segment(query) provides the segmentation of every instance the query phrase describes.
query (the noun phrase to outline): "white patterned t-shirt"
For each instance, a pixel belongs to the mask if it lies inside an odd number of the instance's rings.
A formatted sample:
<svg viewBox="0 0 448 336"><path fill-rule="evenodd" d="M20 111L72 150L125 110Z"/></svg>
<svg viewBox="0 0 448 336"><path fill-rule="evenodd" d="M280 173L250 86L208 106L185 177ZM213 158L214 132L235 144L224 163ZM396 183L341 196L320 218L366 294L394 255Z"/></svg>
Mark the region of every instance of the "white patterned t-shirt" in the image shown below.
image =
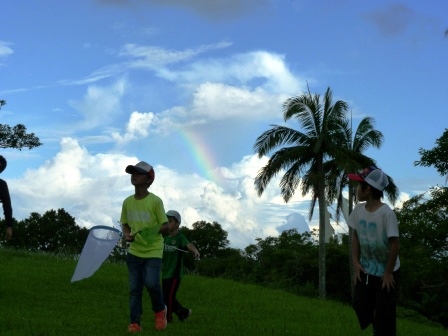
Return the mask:
<svg viewBox="0 0 448 336"><path fill-rule="evenodd" d="M399 237L398 224L395 213L387 204L383 204L380 208L373 212L369 212L365 208L366 203L364 202L356 205L349 217L348 221L348 225L357 231L358 238L360 243L360 263L369 275L382 276L385 270L389 254L389 237ZM398 256L395 264L394 271L398 270L400 266L400 261Z"/></svg>

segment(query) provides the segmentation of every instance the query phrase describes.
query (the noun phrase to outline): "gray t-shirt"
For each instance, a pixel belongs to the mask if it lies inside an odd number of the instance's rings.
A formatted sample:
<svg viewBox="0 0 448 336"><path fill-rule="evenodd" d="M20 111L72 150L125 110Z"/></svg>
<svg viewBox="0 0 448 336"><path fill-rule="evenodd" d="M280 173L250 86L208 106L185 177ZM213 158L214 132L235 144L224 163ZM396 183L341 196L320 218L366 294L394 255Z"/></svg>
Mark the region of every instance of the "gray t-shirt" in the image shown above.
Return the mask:
<svg viewBox="0 0 448 336"><path fill-rule="evenodd" d="M360 262L368 274L376 276L382 276L385 270L389 254L389 243L388 238L393 237L399 237L398 224L395 213L387 204L383 204L380 208L373 212L370 212L365 209L365 203L358 203L355 207L349 217L348 221L348 225L357 231L360 244ZM398 270L400 266L400 261L398 256L395 264L394 271Z"/></svg>

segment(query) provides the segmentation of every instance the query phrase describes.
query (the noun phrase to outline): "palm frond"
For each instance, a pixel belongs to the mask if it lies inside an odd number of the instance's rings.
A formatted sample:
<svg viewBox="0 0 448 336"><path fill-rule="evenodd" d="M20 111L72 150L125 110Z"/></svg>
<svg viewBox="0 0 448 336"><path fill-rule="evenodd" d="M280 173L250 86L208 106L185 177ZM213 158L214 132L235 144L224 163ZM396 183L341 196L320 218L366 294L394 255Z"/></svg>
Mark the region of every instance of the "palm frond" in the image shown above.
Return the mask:
<svg viewBox="0 0 448 336"><path fill-rule="evenodd" d="M281 149L274 153L267 163L258 173L256 177L254 182L256 191L259 196L263 193L266 187L269 183L279 172L283 170L288 171L295 165L303 166L309 159L309 146L294 146L292 147L286 147ZM299 171L298 170L300 176L300 169Z"/></svg>
<svg viewBox="0 0 448 336"><path fill-rule="evenodd" d="M373 118L369 117L364 117L361 121L355 133L353 143L353 147L352 149L359 152L363 152L370 147L380 148L382 144L384 137L381 132L374 129L374 125L375 123Z"/></svg>
<svg viewBox="0 0 448 336"><path fill-rule="evenodd" d="M312 96L308 94L304 94L297 97L293 97L289 99L285 102L283 106L284 116L284 120L287 121L292 118L297 119L301 127L305 133L312 137L317 135L320 128L320 111L321 109L319 101L319 96L317 95Z"/></svg>
<svg viewBox="0 0 448 336"><path fill-rule="evenodd" d="M281 192L283 198L286 203L292 198L300 182L300 178L302 167L300 164L295 163L289 168L283 176L279 184Z"/></svg>
<svg viewBox="0 0 448 336"><path fill-rule="evenodd" d="M386 174L389 180L389 184L388 185L385 189L384 192L385 192L390 203L394 205L398 199L399 193L398 187L396 185L393 179L393 178Z"/></svg>
<svg viewBox="0 0 448 336"><path fill-rule="evenodd" d="M261 156L266 155L274 149L283 145L288 144L300 144L306 141L307 137L306 135L294 129L284 126L272 125L271 129L265 132L257 138L253 148L258 155L258 157L263 157Z"/></svg>

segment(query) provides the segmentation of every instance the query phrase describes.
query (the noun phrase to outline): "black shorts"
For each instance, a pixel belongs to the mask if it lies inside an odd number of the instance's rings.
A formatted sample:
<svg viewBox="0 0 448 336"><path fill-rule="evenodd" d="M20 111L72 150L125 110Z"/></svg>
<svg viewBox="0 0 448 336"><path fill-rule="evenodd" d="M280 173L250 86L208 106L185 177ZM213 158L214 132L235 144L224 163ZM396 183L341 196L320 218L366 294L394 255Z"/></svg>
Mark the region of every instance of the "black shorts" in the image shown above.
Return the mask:
<svg viewBox="0 0 448 336"><path fill-rule="evenodd" d="M381 277L366 274L362 274L361 278L362 282L357 282L354 288L353 307L356 313L361 330L365 329L371 324L373 325L374 335L389 336L396 336L396 310L398 294L399 278L399 269L393 273L395 284L394 289L387 290L387 288L382 289L382 282Z"/></svg>

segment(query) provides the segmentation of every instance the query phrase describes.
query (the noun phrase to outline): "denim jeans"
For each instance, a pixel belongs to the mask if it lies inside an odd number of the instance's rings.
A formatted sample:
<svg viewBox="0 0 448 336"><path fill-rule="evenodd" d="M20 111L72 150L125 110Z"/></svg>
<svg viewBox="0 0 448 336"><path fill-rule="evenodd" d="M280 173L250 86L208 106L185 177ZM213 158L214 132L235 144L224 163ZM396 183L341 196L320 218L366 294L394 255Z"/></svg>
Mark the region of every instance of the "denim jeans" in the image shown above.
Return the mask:
<svg viewBox="0 0 448 336"><path fill-rule="evenodd" d="M127 264L129 276L130 315L130 319L131 323L138 323L140 324L143 311L142 301L143 289L145 287L149 294L153 312L159 312L165 309L160 281L162 258L141 258L128 253L127 256Z"/></svg>

